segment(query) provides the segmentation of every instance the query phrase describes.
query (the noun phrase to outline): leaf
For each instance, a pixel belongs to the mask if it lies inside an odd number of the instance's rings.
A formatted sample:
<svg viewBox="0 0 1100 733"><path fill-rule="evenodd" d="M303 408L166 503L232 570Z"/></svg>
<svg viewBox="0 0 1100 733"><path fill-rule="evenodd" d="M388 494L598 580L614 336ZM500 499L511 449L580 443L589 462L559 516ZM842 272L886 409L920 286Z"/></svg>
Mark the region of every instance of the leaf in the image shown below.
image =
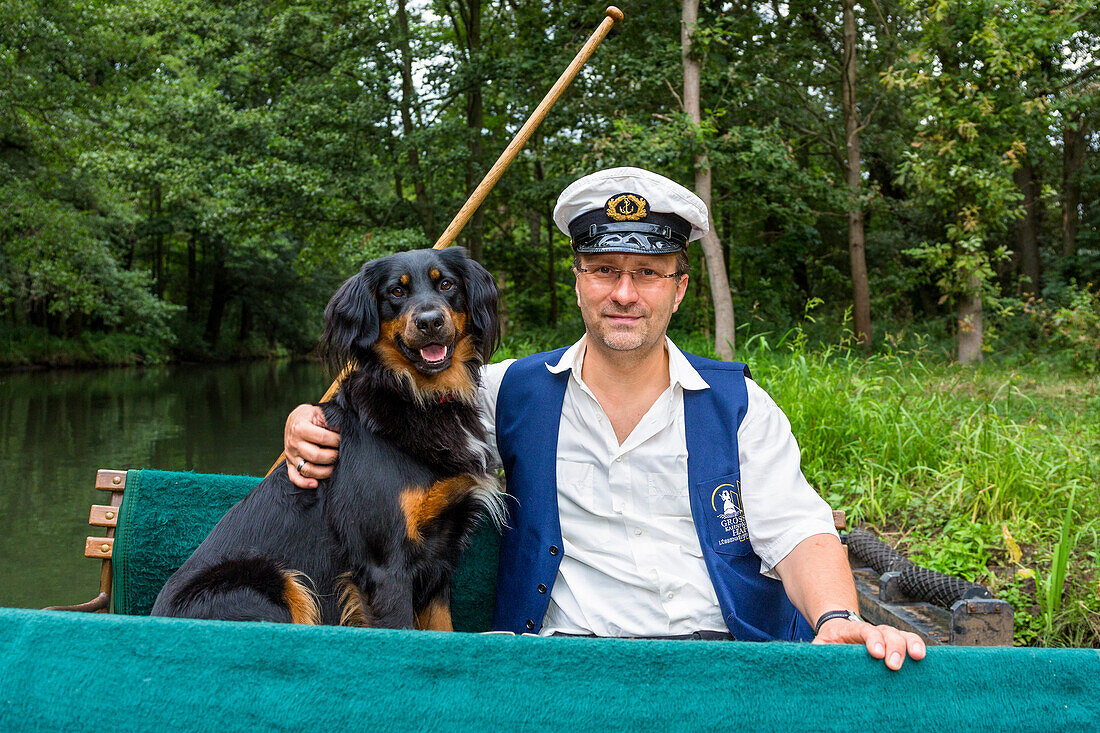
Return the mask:
<svg viewBox="0 0 1100 733"><path fill-rule="evenodd" d="M1020 562L1022 555L1022 551L1018 544L1012 536L1008 528L1007 523L1002 523L1002 532L1011 562L1015 564Z"/></svg>

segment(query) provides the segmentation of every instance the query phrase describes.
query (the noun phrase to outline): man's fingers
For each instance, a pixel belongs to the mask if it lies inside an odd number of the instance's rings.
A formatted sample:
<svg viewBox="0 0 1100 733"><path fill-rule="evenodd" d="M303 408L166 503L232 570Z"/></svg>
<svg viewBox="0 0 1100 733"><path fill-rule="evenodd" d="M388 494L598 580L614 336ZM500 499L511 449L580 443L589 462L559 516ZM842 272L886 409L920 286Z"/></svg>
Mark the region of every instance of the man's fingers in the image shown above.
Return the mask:
<svg viewBox="0 0 1100 733"><path fill-rule="evenodd" d="M915 660L920 660L924 658L926 654L926 646L923 640L916 634L902 632L905 634L908 652L909 656Z"/></svg>
<svg viewBox="0 0 1100 733"><path fill-rule="evenodd" d="M885 661L888 668L895 670L899 670L904 662L907 651L906 639L903 637L901 632L893 629L887 629L883 635L886 649Z"/></svg>
<svg viewBox="0 0 1100 733"><path fill-rule="evenodd" d="M338 447L340 442L340 434L311 422L307 422L295 427L292 431L291 439L298 443L305 443L332 448Z"/></svg>
<svg viewBox="0 0 1100 733"><path fill-rule="evenodd" d="M884 659L887 651L883 633L878 627L867 625L863 629L864 641L867 649L871 656L877 659Z"/></svg>
<svg viewBox="0 0 1100 733"><path fill-rule="evenodd" d="M293 484L299 488L304 489L316 489L318 485L318 481L303 476L296 470L296 463L292 463L291 459L288 455L286 463L288 476Z"/></svg>

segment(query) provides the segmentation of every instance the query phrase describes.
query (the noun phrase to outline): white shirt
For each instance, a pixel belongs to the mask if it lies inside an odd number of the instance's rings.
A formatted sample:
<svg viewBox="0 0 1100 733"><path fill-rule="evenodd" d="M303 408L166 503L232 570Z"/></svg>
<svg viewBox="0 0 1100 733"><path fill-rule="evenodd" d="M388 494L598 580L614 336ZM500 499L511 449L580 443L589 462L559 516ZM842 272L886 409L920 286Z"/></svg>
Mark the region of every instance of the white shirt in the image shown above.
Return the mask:
<svg viewBox="0 0 1100 733"><path fill-rule="evenodd" d="M727 629L705 565L689 503L683 391L710 388L677 347L667 339L670 384L620 446L604 410L580 376L586 346L584 337L547 368L553 373L571 371L562 408L557 450L558 505L564 552L540 634L566 633L605 636L655 636L687 634L697 630ZM836 534L830 508L809 485L800 470L800 454L786 417L770 397L751 380L746 380L749 406L737 433L743 505L753 551L762 559L761 572L775 578L774 567L801 541L815 534ZM482 395L489 444L495 447L495 408L501 380L514 359L483 368Z"/></svg>

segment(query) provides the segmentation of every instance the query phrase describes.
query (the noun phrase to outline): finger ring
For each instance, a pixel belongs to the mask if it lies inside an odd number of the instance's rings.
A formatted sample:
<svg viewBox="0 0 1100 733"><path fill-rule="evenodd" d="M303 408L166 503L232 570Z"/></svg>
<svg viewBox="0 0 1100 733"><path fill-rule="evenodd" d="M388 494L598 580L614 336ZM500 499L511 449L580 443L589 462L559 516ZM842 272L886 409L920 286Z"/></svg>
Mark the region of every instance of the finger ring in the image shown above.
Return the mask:
<svg viewBox="0 0 1100 733"><path fill-rule="evenodd" d="M296 468L297 472L301 474L302 472L303 467L306 465L307 461L303 458L304 459L301 459Z"/></svg>

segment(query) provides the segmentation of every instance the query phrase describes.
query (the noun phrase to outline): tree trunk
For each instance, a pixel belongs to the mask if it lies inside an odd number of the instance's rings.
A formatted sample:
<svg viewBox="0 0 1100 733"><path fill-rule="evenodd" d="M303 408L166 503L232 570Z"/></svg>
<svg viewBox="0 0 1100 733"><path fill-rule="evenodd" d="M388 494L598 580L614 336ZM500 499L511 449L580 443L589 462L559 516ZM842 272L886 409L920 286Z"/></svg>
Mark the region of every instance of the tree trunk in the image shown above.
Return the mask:
<svg viewBox="0 0 1100 733"><path fill-rule="evenodd" d="M1030 161L1025 159L1022 166L1013 172L1013 178L1023 197L1024 216L1016 222L1016 244L1014 257L1022 279L1019 284L1019 289L1022 294L1039 294L1041 274L1038 245L1039 217L1040 211L1039 200L1040 188L1034 174L1034 169Z"/></svg>
<svg viewBox="0 0 1100 733"><path fill-rule="evenodd" d="M556 289L556 274L555 267L556 259L554 250L553 233L552 208L547 208L545 214L535 213L538 207L532 204L531 211L531 241L532 253L537 252L541 241L541 235L540 228L544 219L547 223L547 239L546 252L547 282L549 309L549 324L556 326L558 318L558 307ZM544 170L541 158L541 150L535 145L534 179L540 184L545 180Z"/></svg>
<svg viewBox="0 0 1100 733"><path fill-rule="evenodd" d="M186 301L186 311L188 320L194 322L198 320L197 310L198 298L198 286L199 282L198 273L197 253L196 232L190 232L188 236L187 251L187 278Z"/></svg>
<svg viewBox="0 0 1100 733"><path fill-rule="evenodd" d="M1076 239L1078 223L1079 190L1076 174L1083 161L1087 134L1085 118L1078 112L1073 118L1067 120L1063 128L1063 170L1061 220L1062 256L1074 256L1077 251Z"/></svg>
<svg viewBox="0 0 1100 733"><path fill-rule="evenodd" d="M714 309L715 327L715 350L723 360L732 360L735 349L735 327L734 314L726 267L722 253L722 247L716 232L713 217L709 217L709 232L701 241ZM700 82L701 64L694 55L692 36L698 17L698 0L683 0L681 25L682 59L684 74L684 90L683 99L685 111L698 130L701 120ZM712 182L710 165L705 151L693 157L695 176L695 192L710 211Z"/></svg>
<svg viewBox="0 0 1100 733"><path fill-rule="evenodd" d="M162 197L161 184L158 182L153 184L150 194L150 216L154 229L154 266L153 270L154 284L154 291L158 298L162 298L165 291L164 252L164 238L162 228Z"/></svg>
<svg viewBox="0 0 1100 733"><path fill-rule="evenodd" d="M434 242L438 237L434 217L434 208L428 194L425 176L421 168L418 149L411 141L415 131L412 110L415 93L412 75L412 56L409 41L408 16L406 10L406 0L398 0L396 15L397 22L398 42L401 58L401 92L400 115L405 142L407 147L406 158L413 181L416 200L416 207L421 220L422 227L429 242Z"/></svg>
<svg viewBox="0 0 1100 733"><path fill-rule="evenodd" d="M856 44L857 34L854 13L854 0L842 0L843 28L843 45L842 103L845 122L846 146L846 177L849 197L848 212L848 232L851 276L853 285L854 321L855 332L865 351L871 350L872 327L869 298L869 287L865 254L865 238L863 216L860 199L861 187L859 128L859 118L856 100Z"/></svg>
<svg viewBox="0 0 1100 733"><path fill-rule="evenodd" d="M971 273L966 280L966 293L959 298L957 313L957 359L963 365L982 361L983 325L982 285L978 275Z"/></svg>
<svg viewBox="0 0 1100 733"><path fill-rule="evenodd" d="M214 260L210 266L212 271L211 286L211 297L205 329L204 338L211 349L216 348L220 335L226 306L229 300L228 274L225 264L225 243L219 240L211 242L212 246L210 252Z"/></svg>

